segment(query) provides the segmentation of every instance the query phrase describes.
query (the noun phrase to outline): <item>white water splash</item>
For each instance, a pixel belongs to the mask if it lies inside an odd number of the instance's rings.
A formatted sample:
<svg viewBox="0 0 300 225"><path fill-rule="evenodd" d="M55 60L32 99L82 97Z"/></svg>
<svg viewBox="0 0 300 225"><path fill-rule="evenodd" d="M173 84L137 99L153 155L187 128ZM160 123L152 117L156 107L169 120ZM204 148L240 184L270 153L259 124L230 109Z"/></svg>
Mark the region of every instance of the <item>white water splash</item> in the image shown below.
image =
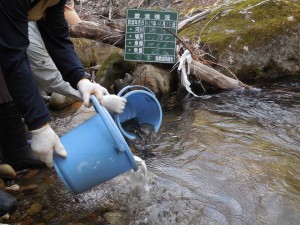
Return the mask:
<svg viewBox="0 0 300 225"><path fill-rule="evenodd" d="M131 175L129 176L127 176L127 180L130 184L130 191L129 195L130 195L129 199L134 198L142 199L142 198L147 196L149 190L148 177L148 172L147 167L144 160L137 156L134 156L135 159L138 165L138 171L131 173Z"/></svg>

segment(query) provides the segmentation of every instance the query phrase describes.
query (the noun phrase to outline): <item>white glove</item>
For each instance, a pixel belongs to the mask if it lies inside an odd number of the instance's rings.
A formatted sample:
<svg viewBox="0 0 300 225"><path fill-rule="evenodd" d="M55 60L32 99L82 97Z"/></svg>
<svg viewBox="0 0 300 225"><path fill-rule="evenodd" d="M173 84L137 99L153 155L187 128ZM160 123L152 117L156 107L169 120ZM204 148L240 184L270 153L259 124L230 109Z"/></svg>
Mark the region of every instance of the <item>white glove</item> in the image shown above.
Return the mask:
<svg viewBox="0 0 300 225"><path fill-rule="evenodd" d="M57 154L63 157L67 157L67 153L59 138L49 125L50 124L47 124L41 128L34 130L31 131L32 135L32 142L31 147L36 156L49 167L53 167L53 150L56 150Z"/></svg>
<svg viewBox="0 0 300 225"><path fill-rule="evenodd" d="M91 95L95 95L95 96L98 100L100 102L102 101L103 95L107 95L109 94L106 88L105 88L99 85L101 84L91 82L87 79L83 79L78 82L77 87L82 97L84 104L86 107L90 107L91 105L90 97Z"/></svg>
<svg viewBox="0 0 300 225"><path fill-rule="evenodd" d="M109 111L117 113L123 113L127 100L125 98L114 95L104 95L102 99L101 104Z"/></svg>

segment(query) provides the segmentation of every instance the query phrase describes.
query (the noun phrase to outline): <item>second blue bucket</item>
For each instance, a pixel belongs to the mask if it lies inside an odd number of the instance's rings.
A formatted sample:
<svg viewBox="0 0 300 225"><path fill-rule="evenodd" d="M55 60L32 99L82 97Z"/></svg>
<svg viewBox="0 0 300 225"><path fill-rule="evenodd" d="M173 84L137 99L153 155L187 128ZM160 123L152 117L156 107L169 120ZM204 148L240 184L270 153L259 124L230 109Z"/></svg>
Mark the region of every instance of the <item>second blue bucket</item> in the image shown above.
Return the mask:
<svg viewBox="0 0 300 225"><path fill-rule="evenodd" d="M160 104L155 95L150 89L140 85L130 85L132 86L127 86L121 90L118 94L118 96L124 97L127 101L125 108L122 114L115 114L114 119L116 123L123 135L129 139L135 139L138 137L133 133L123 128L122 124L130 120L134 119L140 124L145 124L152 125L154 129L154 132L158 132L161 125L162 119L162 110ZM126 95L124 93L127 91Z"/></svg>
<svg viewBox="0 0 300 225"><path fill-rule="evenodd" d="M138 167L133 155L122 134L106 109L99 104L95 96L91 96L91 100L97 113L92 117L69 132L61 137L61 141L69 155L65 158L61 157L56 153L54 151L54 168L68 190L73 194L80 194L98 185L132 169L138 170Z"/></svg>

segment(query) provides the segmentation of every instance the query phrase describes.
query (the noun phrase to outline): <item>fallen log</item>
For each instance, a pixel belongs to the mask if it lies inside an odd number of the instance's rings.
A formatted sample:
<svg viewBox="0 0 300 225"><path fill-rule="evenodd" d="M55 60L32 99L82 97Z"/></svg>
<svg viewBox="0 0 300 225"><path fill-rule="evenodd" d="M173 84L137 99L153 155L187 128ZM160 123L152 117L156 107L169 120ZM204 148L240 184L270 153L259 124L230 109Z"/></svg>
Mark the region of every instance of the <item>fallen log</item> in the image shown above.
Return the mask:
<svg viewBox="0 0 300 225"><path fill-rule="evenodd" d="M251 87L247 85L236 79L234 79L224 75L216 70L212 68L197 61L193 60L190 65L190 73L194 75L199 79L218 88L225 90L229 90L243 88L249 89Z"/></svg>
<svg viewBox="0 0 300 225"><path fill-rule="evenodd" d="M84 38L98 41L115 46L121 48L125 48L125 20L102 20L97 23L89 21L83 21L80 23L69 27L71 37L78 38ZM190 74L193 75L207 83L218 88L225 90L237 89L242 88L251 88L237 79L231 78L204 64L200 60L194 59L190 66L191 72ZM192 17L180 22L178 26L178 30L181 31L192 24L201 20L205 19L209 14L211 10L206 10ZM179 51L177 54L180 57Z"/></svg>
<svg viewBox="0 0 300 225"><path fill-rule="evenodd" d="M102 42L111 45L121 48L124 48L125 44L125 21L119 20L121 21L102 20L97 23L89 21L82 21L81 23L69 26L69 28L70 36L74 38L84 38L88 39Z"/></svg>

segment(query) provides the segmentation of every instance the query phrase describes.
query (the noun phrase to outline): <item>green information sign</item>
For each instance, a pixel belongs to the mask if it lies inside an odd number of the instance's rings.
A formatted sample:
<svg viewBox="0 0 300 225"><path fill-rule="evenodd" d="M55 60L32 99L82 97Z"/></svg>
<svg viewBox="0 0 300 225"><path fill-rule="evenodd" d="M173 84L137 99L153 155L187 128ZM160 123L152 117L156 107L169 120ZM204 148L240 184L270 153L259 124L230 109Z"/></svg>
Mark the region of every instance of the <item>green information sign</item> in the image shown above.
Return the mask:
<svg viewBox="0 0 300 225"><path fill-rule="evenodd" d="M163 63L175 63L176 43L176 37L171 33L177 34L178 18L178 12L164 11L145 10L135 9L128 9L127 12L126 25L125 48L125 54L124 59L131 61L139 61ZM173 33L168 32L170 31Z"/></svg>

